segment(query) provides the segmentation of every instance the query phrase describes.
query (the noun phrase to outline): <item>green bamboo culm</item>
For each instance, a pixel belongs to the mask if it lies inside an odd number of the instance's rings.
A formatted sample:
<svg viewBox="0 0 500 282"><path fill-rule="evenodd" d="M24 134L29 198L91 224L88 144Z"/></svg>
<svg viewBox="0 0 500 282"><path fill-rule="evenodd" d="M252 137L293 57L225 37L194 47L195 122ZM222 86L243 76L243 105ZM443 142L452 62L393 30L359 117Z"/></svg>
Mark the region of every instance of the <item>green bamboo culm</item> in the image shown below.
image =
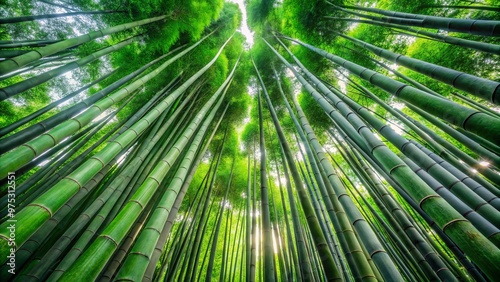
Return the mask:
<svg viewBox="0 0 500 282"><path fill-rule="evenodd" d="M61 277L59 281L72 281L75 279L94 280L117 248L119 244L115 244L122 241L143 209L151 199L155 191L171 167L170 163L174 163L190 139L195 133L196 129L206 116L208 109L212 106L215 98L204 106L182 134L170 151L167 154L155 167L124 207L98 238L94 242L74 263ZM213 59L204 67L189 79L168 97L179 96L174 94L176 92L182 93L191 84L203 74L213 65L231 39L232 35L224 44ZM145 271L149 261L149 257L143 269ZM88 271L89 265L93 271ZM81 272L85 273L83 278ZM152 252L155 245L152 245Z"/></svg>
<svg viewBox="0 0 500 282"><path fill-rule="evenodd" d="M302 207L306 216L308 225L313 235L314 244L319 255L328 281L343 281L342 277L336 265L332 255L327 245L325 237L320 227L318 219L314 214L313 207L304 188L301 180L290 149L280 125L273 106L256 65L254 62L254 67L261 85L272 119L282 147L284 151L287 162L289 164L292 177L296 186Z"/></svg>
<svg viewBox="0 0 500 282"><path fill-rule="evenodd" d="M454 125L484 138L492 142L500 141L500 120L489 115L466 107L441 97L437 97L431 94L395 80L337 56L311 45L289 37L283 36L282 37L297 43L314 52L347 69L354 74L376 86L408 103L425 110L430 113L447 121Z"/></svg>
<svg viewBox="0 0 500 282"><path fill-rule="evenodd" d="M10 133L18 128L23 125L31 121L45 113L75 96L78 95L84 91L106 79L116 73L117 69L114 70L103 75L97 79L66 95L60 99L51 103L48 105L34 112L29 115L22 118L13 123L1 128L0 129L0 138Z"/></svg>
<svg viewBox="0 0 500 282"><path fill-rule="evenodd" d="M84 15L107 14L118 13L122 13L125 11L105 10L100 11L82 11L54 14L34 15L24 16L12 17L0 18L0 24L8 24L24 22L45 19L51 19L55 18L68 17L80 15Z"/></svg>
<svg viewBox="0 0 500 282"><path fill-rule="evenodd" d="M198 116L203 117L201 114L206 112L215 102L218 97L220 99L213 108L212 112L199 130L189 149L184 157L182 162L167 190L161 199L151 218L146 225L144 230L136 240L136 242L130 253L115 278L118 281L137 281L141 280L149 263L149 259L153 252L155 246L160 234L155 231L162 229L165 222L175 201L181 186L188 173L188 169L195 155L195 153L202 140L203 134L200 134L205 131L223 100L227 89L236 69L238 63L237 61L232 71L228 76L226 80L208 102L204 108L205 112L201 110ZM219 94L224 91L222 95Z"/></svg>
<svg viewBox="0 0 500 282"><path fill-rule="evenodd" d="M265 147L262 108L260 94L258 94L259 129L260 145L260 171L261 193L262 226L263 238L264 268L265 280L270 282L275 281L274 273L275 269L274 260L273 248L272 244L273 240L271 228L271 223L269 205L268 186L266 164L266 151ZM258 77L261 82L261 86L265 92L266 91L263 84L259 72L252 58L252 62Z"/></svg>
<svg viewBox="0 0 500 282"><path fill-rule="evenodd" d="M0 102L14 96L19 94L27 90L37 86L53 78L75 69L83 66L96 60L101 57L118 50L132 43L141 37L133 37L108 47L104 48L76 61L67 64L44 73L27 79L18 83L16 83L0 89Z"/></svg>
<svg viewBox="0 0 500 282"><path fill-rule="evenodd" d="M445 30L445 31L465 33L489 36L500 36L500 21L488 20L459 19L453 18L432 16L399 12L374 8L369 8L358 6L342 6L354 10L359 10L384 15L382 18L364 14L360 14L359 16L384 22L427 28ZM337 9L347 12L351 12L351 11L335 5L326 1Z"/></svg>
<svg viewBox="0 0 500 282"><path fill-rule="evenodd" d="M58 183L28 206L16 214L16 218L19 224L25 226L25 229L17 229L16 244L17 249L46 221L88 181L119 152L122 147L129 143L142 132L176 99L195 81L213 65L225 46L230 41L226 41L215 57L204 67L173 92L133 126L121 134L118 138L113 141L108 143L107 146ZM8 232L7 228L8 224L4 223L0 227L0 256L6 257L10 250L8 243ZM149 74L156 75L156 71Z"/></svg>
<svg viewBox="0 0 500 282"><path fill-rule="evenodd" d="M489 102L496 104L500 104L500 83L458 71L420 60L408 57L376 46L363 41L337 32L336 34L351 41L358 46L364 48L380 57L385 59L398 65L400 65L445 83L451 86L481 98Z"/></svg>
<svg viewBox="0 0 500 282"><path fill-rule="evenodd" d="M90 41L94 39L102 37L125 30L147 24L162 20L166 18L166 15L160 16L142 20L124 24L91 32L87 34L61 41L15 57L7 59L7 60L0 62L0 75L5 75L39 59L64 50Z"/></svg>
<svg viewBox="0 0 500 282"><path fill-rule="evenodd" d="M454 45L462 47L469 48L488 53L499 55L500 53L500 45L482 42L444 35L436 33L423 30L417 30L413 28L407 26L376 21L374 21L350 18L342 18L326 16L326 18L338 21L346 21L356 23L363 23L380 26L387 27L393 29L403 30L411 32L411 36L424 35L429 39Z"/></svg>
<svg viewBox="0 0 500 282"><path fill-rule="evenodd" d="M325 173L325 184L330 183L335 192L336 196L344 209L351 223L358 232L358 235L364 238L363 242L372 255L371 257L381 272L381 275L386 279L392 281L403 281L403 279L393 262L376 237L373 230L368 225L350 197L348 195L344 186L336 174L334 168L327 159L323 149L316 137L298 103L294 99L294 103L298 112L298 117L302 124L307 137L308 137L311 147L317 156L320 167ZM318 101L318 97L319 93L312 88L312 87L270 44L265 41L270 48L278 57L294 74L312 96ZM327 112L334 112L338 114L333 108ZM327 102L325 99L321 100L326 104ZM343 128L349 128L348 125ZM357 134L355 130L353 134Z"/></svg>
<svg viewBox="0 0 500 282"><path fill-rule="evenodd" d="M0 157L0 179L5 178L8 172L15 171L39 155L55 145L62 140L80 129L102 113L102 112L127 96L135 90L143 86L145 83L154 78L162 71L175 61L193 49L206 39L211 34L209 34L191 46L168 60L151 72L130 84L124 87L107 97L100 100L96 103L77 116L58 125L37 138L18 147L5 154Z"/></svg>
<svg viewBox="0 0 500 282"><path fill-rule="evenodd" d="M472 259L487 276L493 279L500 270L500 250L474 227L471 223L462 216L437 194L392 152L379 140L373 137L371 132L366 127L360 127L360 132L366 140L365 144L382 166L397 182L401 184L412 198L419 203L423 210L429 214L440 228ZM280 57L285 64L284 58ZM327 106L331 109L331 104ZM278 56L280 55L275 51Z"/></svg>

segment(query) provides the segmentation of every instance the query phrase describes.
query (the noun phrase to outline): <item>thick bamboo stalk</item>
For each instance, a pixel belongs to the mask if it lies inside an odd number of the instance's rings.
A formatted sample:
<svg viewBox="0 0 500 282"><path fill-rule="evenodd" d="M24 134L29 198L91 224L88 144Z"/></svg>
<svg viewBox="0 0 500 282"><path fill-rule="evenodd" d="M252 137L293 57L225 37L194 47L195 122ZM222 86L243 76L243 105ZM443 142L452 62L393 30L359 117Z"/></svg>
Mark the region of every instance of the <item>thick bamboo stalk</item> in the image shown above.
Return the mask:
<svg viewBox="0 0 500 282"><path fill-rule="evenodd" d="M486 160L494 166L500 169L500 157L496 154L486 149L479 144L475 141L466 136L450 126L430 115L424 111L418 108L408 105L410 109L426 119L427 120L462 144L481 157Z"/></svg>
<svg viewBox="0 0 500 282"><path fill-rule="evenodd" d="M142 280L149 281L153 280L153 274L161 254L167 238L169 234L175 218L182 202L184 196L193 178L195 173L198 166L201 162L218 128L223 119L228 108L230 104L227 104L223 112L220 116L210 136L206 139L204 147L197 153L197 156L180 190L179 195L176 200L169 214L168 218L162 231L159 239L149 263L148 267Z"/></svg>
<svg viewBox="0 0 500 282"><path fill-rule="evenodd" d="M469 190L467 186L449 172L441 167L433 160L417 148L408 140L396 133L393 129L371 115L367 109L361 106L336 89L323 87L322 88L321 83L310 72L303 68L304 72L314 81L315 80L317 84L332 101L337 106L341 100L347 104L362 117L366 121L393 144L402 152L409 157L438 180L467 204L490 221L496 226L500 226L500 213L492 207L497 208L500 199L487 191L482 191L483 200ZM469 210L465 213L460 213L463 215L469 214ZM489 237L491 233L485 235Z"/></svg>

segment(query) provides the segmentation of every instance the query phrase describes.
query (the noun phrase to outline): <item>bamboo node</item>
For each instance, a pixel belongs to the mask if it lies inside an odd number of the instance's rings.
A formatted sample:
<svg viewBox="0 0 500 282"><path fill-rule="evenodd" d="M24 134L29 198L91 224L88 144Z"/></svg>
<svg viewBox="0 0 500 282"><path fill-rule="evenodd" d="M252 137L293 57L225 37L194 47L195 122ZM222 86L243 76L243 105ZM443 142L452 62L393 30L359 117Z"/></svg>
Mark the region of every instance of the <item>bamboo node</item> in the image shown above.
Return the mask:
<svg viewBox="0 0 500 282"><path fill-rule="evenodd" d="M441 197L437 194L433 194L431 195L425 196L425 197L421 199L419 203L419 207L422 208L422 204L427 200L433 198L439 198Z"/></svg>
<svg viewBox="0 0 500 282"><path fill-rule="evenodd" d="M456 219L454 220L453 220L445 224L442 228L443 232L445 232L446 228L447 228L452 224L458 222L468 222L468 220L464 219Z"/></svg>
<svg viewBox="0 0 500 282"><path fill-rule="evenodd" d="M46 207L42 205L36 203L32 203L27 206L33 206L38 207L48 212L50 217L54 216L53 215L51 211Z"/></svg>
<svg viewBox="0 0 500 282"><path fill-rule="evenodd" d="M98 236L104 239L107 239L113 243L117 248L118 244L112 237L111 237L107 235L102 235Z"/></svg>
<svg viewBox="0 0 500 282"><path fill-rule="evenodd" d="M27 143L20 146L22 146L28 147L28 148L32 150L34 154L34 158L35 157L38 155L36 151L32 146Z"/></svg>
<svg viewBox="0 0 500 282"><path fill-rule="evenodd" d="M466 124L467 122L473 115L481 113L482 112L477 111L471 114L466 118L464 120L462 124L462 128L465 130L467 130L466 128Z"/></svg>

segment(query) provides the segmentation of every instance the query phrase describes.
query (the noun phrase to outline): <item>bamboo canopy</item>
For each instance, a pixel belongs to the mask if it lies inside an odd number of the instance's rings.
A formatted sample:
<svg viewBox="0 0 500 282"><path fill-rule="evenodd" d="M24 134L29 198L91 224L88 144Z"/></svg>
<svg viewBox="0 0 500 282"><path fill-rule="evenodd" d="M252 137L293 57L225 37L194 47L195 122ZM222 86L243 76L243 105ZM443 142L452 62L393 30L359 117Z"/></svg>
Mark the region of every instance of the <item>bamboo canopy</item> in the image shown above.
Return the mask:
<svg viewBox="0 0 500 282"><path fill-rule="evenodd" d="M435 1L299 1L146 0L142 1L10 1L0 4L0 281L288 281L497 281L500 268L500 88L498 56L500 51L500 19L498 3L488 0L478 3Z"/></svg>

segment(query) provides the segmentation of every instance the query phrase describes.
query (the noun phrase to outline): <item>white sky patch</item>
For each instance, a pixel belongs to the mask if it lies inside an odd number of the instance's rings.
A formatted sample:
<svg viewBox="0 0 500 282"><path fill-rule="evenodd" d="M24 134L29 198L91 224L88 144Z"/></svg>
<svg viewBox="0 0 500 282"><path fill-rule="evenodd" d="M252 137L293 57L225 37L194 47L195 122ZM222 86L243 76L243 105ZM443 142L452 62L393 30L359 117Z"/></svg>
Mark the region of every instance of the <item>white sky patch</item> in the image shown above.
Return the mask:
<svg viewBox="0 0 500 282"><path fill-rule="evenodd" d="M393 100L388 104L393 108L397 108L395 109L402 110L405 106L405 104L404 103L400 103Z"/></svg>
<svg viewBox="0 0 500 282"><path fill-rule="evenodd" d="M355 29L357 26L358 28L359 23L357 22L353 22L355 23L352 23L348 26L347 31L351 31ZM354 19L358 19L357 17Z"/></svg>
<svg viewBox="0 0 500 282"><path fill-rule="evenodd" d="M336 154L338 150L337 149L334 144L326 143L323 145L323 149L328 152L334 154L335 152ZM331 142L331 139L330 140Z"/></svg>
<svg viewBox="0 0 500 282"><path fill-rule="evenodd" d="M237 30L239 31L245 36L246 40L246 44L245 49L249 49L253 46L254 42L254 37L253 39L254 32L249 29L247 22L247 14L246 7L244 3L244 0L226 0L229 2L234 3L238 5L242 13L242 21L239 29Z"/></svg>
<svg viewBox="0 0 500 282"><path fill-rule="evenodd" d="M403 134L403 130L399 127L392 123L389 123L389 125L397 134L401 135Z"/></svg>

